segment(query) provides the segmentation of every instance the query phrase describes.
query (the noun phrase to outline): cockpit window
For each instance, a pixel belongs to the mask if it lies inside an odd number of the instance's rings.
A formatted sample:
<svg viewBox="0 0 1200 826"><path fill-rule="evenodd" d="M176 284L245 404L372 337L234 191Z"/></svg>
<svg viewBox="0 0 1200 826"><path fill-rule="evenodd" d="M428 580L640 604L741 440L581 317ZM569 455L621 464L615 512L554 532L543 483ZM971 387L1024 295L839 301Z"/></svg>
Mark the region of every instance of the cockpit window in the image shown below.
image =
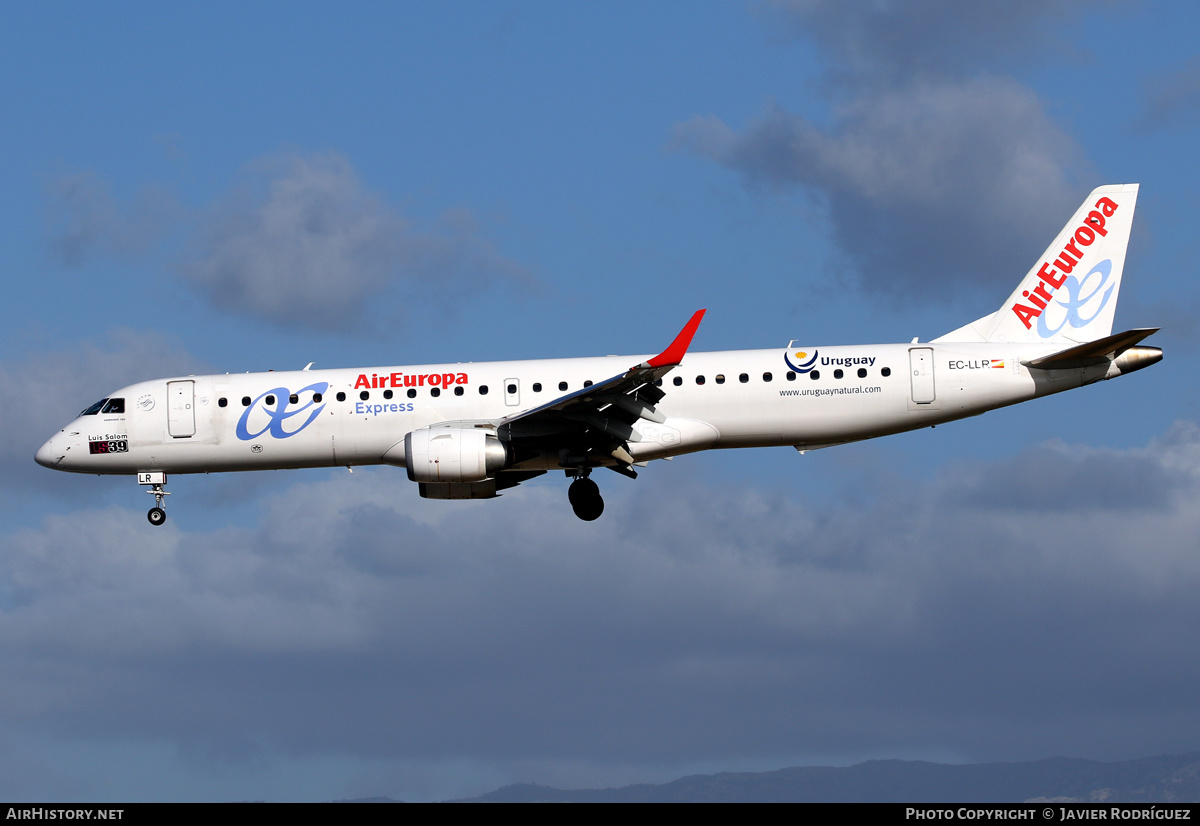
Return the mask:
<svg viewBox="0 0 1200 826"><path fill-rule="evenodd" d="M84 416L95 415L100 412L100 411L109 400L106 398L99 401L82 411L79 415L80 417Z"/></svg>
<svg viewBox="0 0 1200 826"><path fill-rule="evenodd" d="M101 411L104 414L124 414L125 410L125 398L111 398Z"/></svg>

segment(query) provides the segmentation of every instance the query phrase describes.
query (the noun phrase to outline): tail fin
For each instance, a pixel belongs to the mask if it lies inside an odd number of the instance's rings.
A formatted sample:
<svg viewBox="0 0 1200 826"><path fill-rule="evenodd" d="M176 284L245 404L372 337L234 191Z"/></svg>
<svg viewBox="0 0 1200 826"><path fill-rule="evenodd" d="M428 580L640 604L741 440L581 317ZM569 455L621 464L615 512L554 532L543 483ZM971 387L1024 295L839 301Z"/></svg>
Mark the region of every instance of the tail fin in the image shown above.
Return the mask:
<svg viewBox="0 0 1200 826"><path fill-rule="evenodd" d="M1111 333L1139 184L1101 186L1093 191L998 311L939 338L934 341L1002 341L1017 342L1082 343L1104 338Z"/></svg>

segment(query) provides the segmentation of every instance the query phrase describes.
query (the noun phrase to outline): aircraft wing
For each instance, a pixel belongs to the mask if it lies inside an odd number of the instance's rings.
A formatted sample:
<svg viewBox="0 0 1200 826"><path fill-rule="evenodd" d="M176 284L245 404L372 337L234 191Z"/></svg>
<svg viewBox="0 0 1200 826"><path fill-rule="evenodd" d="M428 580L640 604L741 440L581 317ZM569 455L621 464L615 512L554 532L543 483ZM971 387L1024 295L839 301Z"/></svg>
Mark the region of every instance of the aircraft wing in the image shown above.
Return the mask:
<svg viewBox="0 0 1200 826"><path fill-rule="evenodd" d="M512 444L518 463L526 452L529 456L557 448L563 468L607 466L630 477L636 476L627 444L641 439L633 425L641 418L660 423L666 419L654 406L666 395L655 383L681 362L706 311L702 309L695 313L670 345L658 355L612 377L499 421L497 431L500 438Z"/></svg>

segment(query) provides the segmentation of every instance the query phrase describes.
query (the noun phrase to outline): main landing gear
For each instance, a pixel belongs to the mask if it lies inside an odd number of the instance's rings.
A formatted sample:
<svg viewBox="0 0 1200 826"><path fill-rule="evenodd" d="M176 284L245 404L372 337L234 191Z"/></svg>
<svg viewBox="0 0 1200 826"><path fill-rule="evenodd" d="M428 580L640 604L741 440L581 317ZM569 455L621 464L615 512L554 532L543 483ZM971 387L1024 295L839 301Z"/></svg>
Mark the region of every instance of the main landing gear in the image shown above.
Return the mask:
<svg viewBox="0 0 1200 826"><path fill-rule="evenodd" d="M585 521L594 521L603 513L604 503L597 484L585 475L571 483L568 490L568 497L573 510L576 516Z"/></svg>
<svg viewBox="0 0 1200 826"><path fill-rule="evenodd" d="M166 522L166 515L163 498L171 494L163 489L166 482L166 474L162 472L138 472L138 484L151 485L151 489L145 492L155 496L156 505L147 512L147 519L153 526L160 526Z"/></svg>

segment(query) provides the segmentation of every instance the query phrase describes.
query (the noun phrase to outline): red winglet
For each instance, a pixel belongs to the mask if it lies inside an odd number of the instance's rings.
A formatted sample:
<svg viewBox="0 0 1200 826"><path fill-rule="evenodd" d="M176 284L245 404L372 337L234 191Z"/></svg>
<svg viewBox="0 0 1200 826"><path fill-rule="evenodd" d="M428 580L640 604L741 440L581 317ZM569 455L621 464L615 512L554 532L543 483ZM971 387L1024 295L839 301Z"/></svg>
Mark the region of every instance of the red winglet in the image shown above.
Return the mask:
<svg viewBox="0 0 1200 826"><path fill-rule="evenodd" d="M679 364L682 360L706 311L704 308L696 312L670 345L659 355L649 360L646 364L652 368L666 366L673 366Z"/></svg>

